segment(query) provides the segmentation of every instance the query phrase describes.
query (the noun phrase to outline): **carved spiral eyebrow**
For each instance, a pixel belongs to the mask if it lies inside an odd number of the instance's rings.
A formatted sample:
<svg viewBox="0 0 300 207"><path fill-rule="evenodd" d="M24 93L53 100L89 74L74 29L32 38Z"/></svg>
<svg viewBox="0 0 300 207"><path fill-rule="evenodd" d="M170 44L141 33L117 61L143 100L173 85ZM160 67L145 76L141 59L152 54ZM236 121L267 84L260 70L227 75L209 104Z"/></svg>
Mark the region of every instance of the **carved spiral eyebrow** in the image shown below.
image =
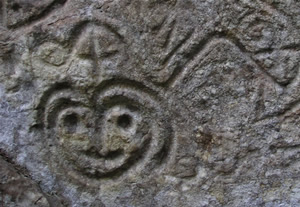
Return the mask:
<svg viewBox="0 0 300 207"><path fill-rule="evenodd" d="M45 122L48 128L49 127L54 127L57 121L58 115L59 117L59 112L65 109L69 108L78 107L82 106L81 107L85 106L82 99L76 94L74 94L74 91L68 90L64 90L66 91L61 91L54 95L53 96L49 101L45 109Z"/></svg>
<svg viewBox="0 0 300 207"><path fill-rule="evenodd" d="M59 112L64 109L71 107L88 107L90 104L88 98L84 94L73 88L67 83L60 83L54 85L45 91L36 107L37 113L37 117L36 117L38 124L43 127L50 128L54 126Z"/></svg>
<svg viewBox="0 0 300 207"><path fill-rule="evenodd" d="M71 42L73 42L73 47L77 45L76 44L81 35L86 29L88 27L92 27L92 28L96 26L101 27L105 29L115 35L123 42L127 40L128 35L126 35L126 34L131 32L129 27L125 27L123 22L120 21L116 19L111 18L105 15L94 12L92 17L88 19L84 19L74 24L70 30L69 35L69 39L72 40L76 40Z"/></svg>

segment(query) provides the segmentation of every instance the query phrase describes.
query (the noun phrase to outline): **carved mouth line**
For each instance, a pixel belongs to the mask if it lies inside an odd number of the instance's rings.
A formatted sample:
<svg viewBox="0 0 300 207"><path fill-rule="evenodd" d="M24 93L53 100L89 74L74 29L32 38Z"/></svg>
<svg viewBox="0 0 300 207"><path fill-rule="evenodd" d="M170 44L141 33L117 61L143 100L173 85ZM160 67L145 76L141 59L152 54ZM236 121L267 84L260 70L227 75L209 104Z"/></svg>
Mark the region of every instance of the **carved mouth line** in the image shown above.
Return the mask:
<svg viewBox="0 0 300 207"><path fill-rule="evenodd" d="M89 157L91 157L95 159L102 159L104 158L110 160L114 160L122 158L126 155L124 155L124 151L123 149L119 149L105 153L105 155L104 155L100 153L96 150L93 147L91 150L87 151L82 151L80 152Z"/></svg>

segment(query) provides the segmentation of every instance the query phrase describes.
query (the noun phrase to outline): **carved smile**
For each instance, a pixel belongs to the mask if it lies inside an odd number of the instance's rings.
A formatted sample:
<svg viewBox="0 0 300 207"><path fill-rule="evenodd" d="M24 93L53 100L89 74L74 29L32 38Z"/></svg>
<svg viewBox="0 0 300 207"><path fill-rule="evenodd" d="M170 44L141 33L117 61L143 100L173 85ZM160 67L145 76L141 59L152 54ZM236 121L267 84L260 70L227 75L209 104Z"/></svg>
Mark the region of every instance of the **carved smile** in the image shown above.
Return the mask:
<svg viewBox="0 0 300 207"><path fill-rule="evenodd" d="M124 80L119 82L114 80L118 84L113 84L109 81L105 81L96 90L93 101L79 91L67 86L62 87L52 95L49 96L45 108L45 119L47 135L57 141L56 151L60 152L53 157L56 159L61 159L60 154L66 162L62 162L62 169L74 172L75 179L83 175L89 178L118 177L130 169L141 169L134 166L154 165L149 162L154 159L161 159L167 154L160 151L167 149L165 145L170 137L171 133L166 117L155 98L155 93L148 89L144 89L142 84ZM141 90L135 89L137 84ZM145 91L150 92L150 94L143 92ZM133 87L130 85L134 83Z"/></svg>

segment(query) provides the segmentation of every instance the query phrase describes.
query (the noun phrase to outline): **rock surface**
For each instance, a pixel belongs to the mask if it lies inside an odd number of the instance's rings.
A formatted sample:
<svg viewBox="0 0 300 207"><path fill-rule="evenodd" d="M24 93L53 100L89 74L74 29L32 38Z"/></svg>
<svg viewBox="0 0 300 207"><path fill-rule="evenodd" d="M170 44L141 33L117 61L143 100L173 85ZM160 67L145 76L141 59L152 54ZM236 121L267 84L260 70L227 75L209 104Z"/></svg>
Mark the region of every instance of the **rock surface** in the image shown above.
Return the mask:
<svg viewBox="0 0 300 207"><path fill-rule="evenodd" d="M184 0L87 0L1 0L0 6L0 206L43 206L145 207L159 206L164 207L245 206L300 206L300 2L296 0L226 0L222 1Z"/></svg>

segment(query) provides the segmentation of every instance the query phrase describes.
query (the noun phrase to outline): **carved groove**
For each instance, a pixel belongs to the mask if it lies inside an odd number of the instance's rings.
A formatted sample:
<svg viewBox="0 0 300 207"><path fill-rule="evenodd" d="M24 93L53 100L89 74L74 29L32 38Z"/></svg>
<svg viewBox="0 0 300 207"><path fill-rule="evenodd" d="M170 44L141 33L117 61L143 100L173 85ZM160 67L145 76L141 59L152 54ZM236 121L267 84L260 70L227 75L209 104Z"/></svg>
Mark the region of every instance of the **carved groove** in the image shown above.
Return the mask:
<svg viewBox="0 0 300 207"><path fill-rule="evenodd" d="M164 65L168 64L166 63L169 62L171 58L180 47L185 44L186 41L192 36L193 32L189 32L191 33L188 33L186 37L182 40L175 46L173 48L166 56L162 61L162 64Z"/></svg>
<svg viewBox="0 0 300 207"><path fill-rule="evenodd" d="M76 89L70 87L65 83L59 84L51 88L42 96L38 109L41 115L37 117L45 123L44 130L49 143L54 143L55 147L57 153L53 154L51 162L59 162L63 171L74 171L70 174L70 178L80 181L79 177L83 175L88 179L111 179L126 175L127 171L134 171L138 165L146 168L153 169L153 164L158 167L165 162L171 143L172 130L170 124L169 118L161 107L161 101L156 97L157 93L139 83L134 81L121 79L117 80L116 79L102 82L96 89L91 99Z"/></svg>
<svg viewBox="0 0 300 207"><path fill-rule="evenodd" d="M205 38L198 42L196 46L194 46L189 50L185 51L185 56L189 57L187 61L183 63L179 64L177 64L177 66L171 73L169 77L165 83L163 83L163 86L170 87L174 86L175 83L178 78L178 76L184 72L185 65L186 65L190 62L194 61L196 57L200 60L203 59L202 55L204 56L206 52L204 51L207 51L215 45L225 40L230 42L238 48L241 52L250 62L255 64L258 69L267 77L272 80L273 83L278 84L277 81L264 70L262 69L261 65L254 60L251 55L241 43L235 38L230 36L230 37L225 33L215 33L209 35Z"/></svg>
<svg viewBox="0 0 300 207"><path fill-rule="evenodd" d="M54 0L51 4L45 7L38 15L34 15L30 16L26 19L19 21L15 24L11 25L8 25L8 28L14 29L16 28L25 26L33 23L47 16L53 12L55 10L60 7L64 6L67 1L68 0ZM13 10L14 8L14 4L12 8ZM15 7L17 6L19 5L15 5Z"/></svg>
<svg viewBox="0 0 300 207"><path fill-rule="evenodd" d="M67 46L53 41L54 43L50 42L46 42L40 46L39 50L43 51L44 45L48 46L45 51L49 51L49 45L49 44L53 44L56 48L62 48L62 52L68 51L57 57L65 60L61 61L56 60L58 63L52 63L43 59L44 63L51 64L56 67L64 65L65 66L69 66L72 62L73 58L77 55L80 58L88 59L93 60L94 71L100 68L99 63L99 59L108 58L119 52L117 51L105 51L104 54L98 54L97 46L99 39L93 37L92 35L98 31L96 29L102 30L108 33L107 38L111 38L115 37L121 43L124 39L121 34L117 33L116 29L111 29L114 28L107 23L96 21L80 21L70 30L70 34L68 39L71 43ZM88 48L81 49L82 45L84 47L89 47L88 50L90 51L84 51ZM57 49L53 51L57 51ZM37 55L41 56L40 54ZM41 57L38 58L42 59ZM112 32L112 34L109 33Z"/></svg>

